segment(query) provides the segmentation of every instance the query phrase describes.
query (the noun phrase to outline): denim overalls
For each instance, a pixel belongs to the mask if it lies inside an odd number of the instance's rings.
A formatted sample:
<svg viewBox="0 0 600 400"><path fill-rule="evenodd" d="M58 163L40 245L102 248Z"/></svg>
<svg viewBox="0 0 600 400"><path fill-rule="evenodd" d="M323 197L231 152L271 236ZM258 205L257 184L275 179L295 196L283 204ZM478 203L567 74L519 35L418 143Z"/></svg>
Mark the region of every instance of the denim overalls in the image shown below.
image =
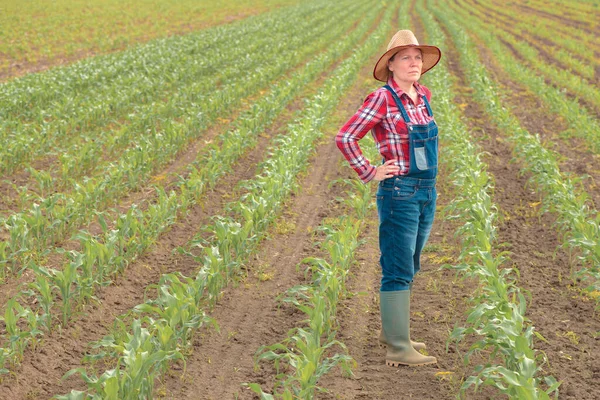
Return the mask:
<svg viewBox="0 0 600 400"><path fill-rule="evenodd" d="M379 238L381 255L380 260L382 271L381 291L391 291L408 290L415 274L420 270L420 254L429 236L434 218L437 194L435 187L437 171L438 141L438 127L433 119L427 124L412 124L399 97L389 85L385 85L386 90L390 91L401 113L409 131L409 151L410 164L408 174L385 179L378 184L377 203L379 218ZM422 96L429 115L434 117L426 97Z"/></svg>

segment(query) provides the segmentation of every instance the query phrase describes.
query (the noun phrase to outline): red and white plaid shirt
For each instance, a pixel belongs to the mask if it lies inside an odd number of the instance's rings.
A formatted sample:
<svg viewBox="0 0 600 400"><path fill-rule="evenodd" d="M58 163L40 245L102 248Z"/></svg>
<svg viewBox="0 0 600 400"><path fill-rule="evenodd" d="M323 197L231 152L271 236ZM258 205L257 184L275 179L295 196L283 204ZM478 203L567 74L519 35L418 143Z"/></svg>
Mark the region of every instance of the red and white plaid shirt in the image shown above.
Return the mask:
<svg viewBox="0 0 600 400"><path fill-rule="evenodd" d="M363 155L358 143L371 129L379 152L386 161L395 159L400 169L398 175L406 175L409 171L410 162L409 155L409 138L407 126L390 92L382 87L369 95L356 113L349 119L336 136L336 142L338 147L363 182L369 182L375 176L376 168ZM391 77L387 83L393 88L401 100L407 112L411 122L417 124L426 124L434 118L429 114L421 96L425 95L429 101L431 97L431 91L424 86L416 83L414 85L419 96L417 104L414 104L410 96L401 90Z"/></svg>

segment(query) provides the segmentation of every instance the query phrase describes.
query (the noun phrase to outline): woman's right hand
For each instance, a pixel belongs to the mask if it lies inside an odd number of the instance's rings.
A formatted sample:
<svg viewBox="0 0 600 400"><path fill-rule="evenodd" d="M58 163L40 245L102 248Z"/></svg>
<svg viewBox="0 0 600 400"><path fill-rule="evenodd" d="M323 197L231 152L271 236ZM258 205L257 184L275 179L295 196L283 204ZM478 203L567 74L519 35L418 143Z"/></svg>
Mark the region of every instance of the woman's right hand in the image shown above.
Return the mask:
<svg viewBox="0 0 600 400"><path fill-rule="evenodd" d="M400 167L396 165L395 166L396 160L390 160L377 167L375 176L373 179L377 181L381 181L385 179L393 177L395 173L399 172Z"/></svg>

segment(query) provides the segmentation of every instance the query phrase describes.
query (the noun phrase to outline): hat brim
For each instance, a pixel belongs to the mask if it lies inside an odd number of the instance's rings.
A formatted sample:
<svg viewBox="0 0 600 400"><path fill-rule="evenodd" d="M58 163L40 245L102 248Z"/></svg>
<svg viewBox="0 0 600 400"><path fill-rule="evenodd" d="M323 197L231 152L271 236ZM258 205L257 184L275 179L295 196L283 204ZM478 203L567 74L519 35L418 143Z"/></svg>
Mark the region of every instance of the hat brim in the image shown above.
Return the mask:
<svg viewBox="0 0 600 400"><path fill-rule="evenodd" d="M373 73L374 78L383 82L387 82L389 74L387 63L390 58L399 51L408 48L414 48L422 50L423 60L423 64L421 74L422 75L434 67L441 59L441 51L437 46L421 45L410 45L403 45L392 48L385 52L376 63Z"/></svg>

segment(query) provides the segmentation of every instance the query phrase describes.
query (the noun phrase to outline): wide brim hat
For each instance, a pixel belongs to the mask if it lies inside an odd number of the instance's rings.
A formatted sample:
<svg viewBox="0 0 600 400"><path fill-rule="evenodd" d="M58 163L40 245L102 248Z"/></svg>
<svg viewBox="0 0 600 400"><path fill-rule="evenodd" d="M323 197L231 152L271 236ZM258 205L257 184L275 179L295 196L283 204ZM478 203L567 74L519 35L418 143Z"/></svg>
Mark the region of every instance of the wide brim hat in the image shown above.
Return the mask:
<svg viewBox="0 0 600 400"><path fill-rule="evenodd" d="M392 38L387 46L387 50L380 58L376 64L372 75L379 81L387 82L389 75L388 63L389 59L399 51L408 48L416 48L421 50L423 58L423 63L421 75L427 72L437 64L441 58L441 51L437 46L424 45L420 45L412 31L408 30L399 30Z"/></svg>

